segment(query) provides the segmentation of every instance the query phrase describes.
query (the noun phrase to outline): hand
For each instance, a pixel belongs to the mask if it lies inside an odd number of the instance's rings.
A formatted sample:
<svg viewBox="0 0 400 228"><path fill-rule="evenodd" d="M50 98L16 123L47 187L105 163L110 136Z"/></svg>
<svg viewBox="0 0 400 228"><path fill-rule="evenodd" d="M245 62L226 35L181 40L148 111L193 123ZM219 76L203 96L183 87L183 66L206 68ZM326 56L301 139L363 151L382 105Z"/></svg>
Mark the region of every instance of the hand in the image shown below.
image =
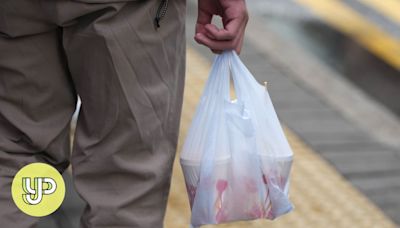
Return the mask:
<svg viewBox="0 0 400 228"><path fill-rule="evenodd" d="M234 50L239 54L241 50L246 26L248 21L248 15L245 0L198 0L198 16L196 26L196 33L194 38L197 42L210 48L213 53L220 53L224 50ZM222 16L223 28L221 29L211 23L213 15L217 15Z"/></svg>

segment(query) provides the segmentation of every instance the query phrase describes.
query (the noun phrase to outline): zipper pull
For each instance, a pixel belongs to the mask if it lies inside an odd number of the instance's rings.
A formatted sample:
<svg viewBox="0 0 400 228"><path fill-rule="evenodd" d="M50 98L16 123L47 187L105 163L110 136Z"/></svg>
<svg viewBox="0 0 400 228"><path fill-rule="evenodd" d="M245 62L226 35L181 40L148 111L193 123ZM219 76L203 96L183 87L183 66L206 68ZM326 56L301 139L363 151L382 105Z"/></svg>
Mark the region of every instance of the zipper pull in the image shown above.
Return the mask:
<svg viewBox="0 0 400 228"><path fill-rule="evenodd" d="M156 17L155 15L154 22L154 26L157 28L155 29L160 28L160 22L164 17L166 14L168 6L168 1L170 0L161 0L161 1L157 10Z"/></svg>
<svg viewBox="0 0 400 228"><path fill-rule="evenodd" d="M160 23L159 25L160 19L160 18L156 16L154 20L154 26L157 28L155 29L160 28Z"/></svg>

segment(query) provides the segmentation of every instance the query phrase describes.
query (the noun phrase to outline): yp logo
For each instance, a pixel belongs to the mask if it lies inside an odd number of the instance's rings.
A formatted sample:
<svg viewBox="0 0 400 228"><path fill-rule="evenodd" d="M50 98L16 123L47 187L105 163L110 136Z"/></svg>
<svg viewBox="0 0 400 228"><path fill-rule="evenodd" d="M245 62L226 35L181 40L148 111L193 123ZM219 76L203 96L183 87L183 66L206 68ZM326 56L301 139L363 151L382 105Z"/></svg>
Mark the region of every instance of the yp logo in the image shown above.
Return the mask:
<svg viewBox="0 0 400 228"><path fill-rule="evenodd" d="M23 189L26 194L23 194L23 199L26 204L35 205L39 204L42 201L43 195L49 195L55 192L57 187L56 183L53 178L45 177L35 177L33 181L34 181L34 188L32 188L31 183L31 178L29 177L22 177L22 183ZM44 184L48 184L47 185L45 189Z"/></svg>
<svg viewBox="0 0 400 228"><path fill-rule="evenodd" d="M13 199L17 207L26 214L37 217L40 217L48 215L52 213L60 207L65 195L65 185L61 174L53 167L44 163L33 163L23 167L20 171L18 171L13 180L11 190Z"/></svg>

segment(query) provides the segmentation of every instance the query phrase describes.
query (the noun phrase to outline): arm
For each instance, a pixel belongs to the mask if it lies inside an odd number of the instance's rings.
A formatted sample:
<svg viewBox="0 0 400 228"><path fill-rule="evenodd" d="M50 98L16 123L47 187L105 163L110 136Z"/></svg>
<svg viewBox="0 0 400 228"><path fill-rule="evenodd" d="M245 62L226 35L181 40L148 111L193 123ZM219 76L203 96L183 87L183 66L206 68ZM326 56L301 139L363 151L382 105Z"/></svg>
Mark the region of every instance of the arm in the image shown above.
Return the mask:
<svg viewBox="0 0 400 228"><path fill-rule="evenodd" d="M248 16L245 0L198 0L198 16L196 26L196 33L194 39L200 44L207 46L215 53L220 53L224 50L234 50L238 53L240 53L243 41L246 25L249 17ZM213 15L218 15L222 17L223 27L221 30L214 25L211 22Z"/></svg>

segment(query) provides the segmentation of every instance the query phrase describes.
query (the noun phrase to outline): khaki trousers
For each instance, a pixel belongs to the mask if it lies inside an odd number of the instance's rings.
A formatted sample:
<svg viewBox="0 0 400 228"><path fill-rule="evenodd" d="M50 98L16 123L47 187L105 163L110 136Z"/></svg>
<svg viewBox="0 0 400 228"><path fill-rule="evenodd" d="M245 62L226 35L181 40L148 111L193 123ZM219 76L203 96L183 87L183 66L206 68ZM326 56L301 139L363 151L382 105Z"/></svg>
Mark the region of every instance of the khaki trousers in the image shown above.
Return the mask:
<svg viewBox="0 0 400 228"><path fill-rule="evenodd" d="M28 163L43 162L53 165L62 173L71 162L76 190L87 204L81 219L81 227L105 227L110 228L131 227L146 227L153 228L162 227L170 185L172 165L175 156L183 94L185 59L185 0L170 0L167 13L160 23L161 28L156 28L153 21L162 0L1 0L0 5L0 228L22 228L33 227L38 220L19 211L12 201L10 190L12 179L18 170ZM72 154L70 158L70 122L77 99L77 93L83 102L78 119Z"/></svg>

